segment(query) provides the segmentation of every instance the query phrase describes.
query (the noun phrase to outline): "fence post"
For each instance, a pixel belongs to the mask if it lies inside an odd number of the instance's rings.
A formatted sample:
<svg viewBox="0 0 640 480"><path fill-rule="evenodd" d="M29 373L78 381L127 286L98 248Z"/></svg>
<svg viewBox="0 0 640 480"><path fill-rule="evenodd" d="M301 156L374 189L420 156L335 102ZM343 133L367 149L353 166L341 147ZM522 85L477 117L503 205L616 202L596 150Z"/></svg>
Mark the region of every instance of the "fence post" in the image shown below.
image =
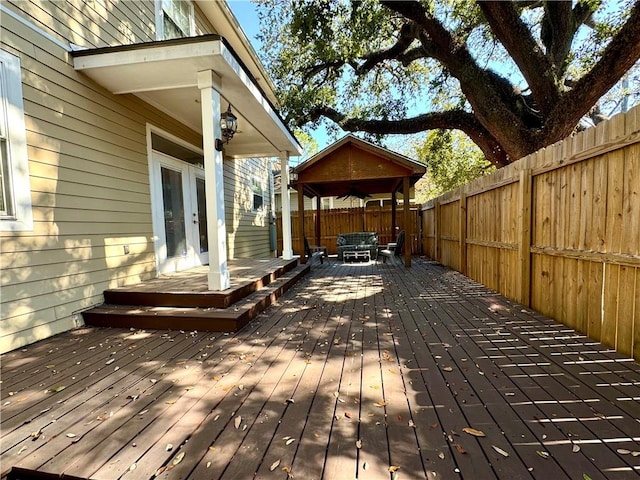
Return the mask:
<svg viewBox="0 0 640 480"><path fill-rule="evenodd" d="M435 260L440 262L441 254L440 238L441 234L441 208L439 200L434 200L434 209L435 243Z"/></svg>
<svg viewBox="0 0 640 480"><path fill-rule="evenodd" d="M467 234L467 202L466 195L461 188L459 203L459 253L460 263L459 267L462 274L466 275L467 271L467 244L466 240Z"/></svg>
<svg viewBox="0 0 640 480"><path fill-rule="evenodd" d="M531 240L532 218L532 175L530 169L523 169L519 175L519 199L518 234L518 293L520 303L530 308L531 280Z"/></svg>

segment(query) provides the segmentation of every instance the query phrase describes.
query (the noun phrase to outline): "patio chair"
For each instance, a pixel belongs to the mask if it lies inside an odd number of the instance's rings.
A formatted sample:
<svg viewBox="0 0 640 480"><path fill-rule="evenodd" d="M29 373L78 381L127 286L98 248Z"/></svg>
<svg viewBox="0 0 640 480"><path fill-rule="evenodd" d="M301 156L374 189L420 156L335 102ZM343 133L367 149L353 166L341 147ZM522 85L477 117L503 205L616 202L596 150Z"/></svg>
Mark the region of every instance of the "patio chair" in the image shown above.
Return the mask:
<svg viewBox="0 0 640 480"><path fill-rule="evenodd" d="M324 260L324 251L320 250L312 251L306 236L304 238L304 244L305 254L308 259L312 262L314 258L319 257L321 264L323 264Z"/></svg>
<svg viewBox="0 0 640 480"><path fill-rule="evenodd" d="M378 253L378 257L382 256L383 263L386 263L387 258L398 257L402 254L404 246L405 235L405 231L403 229L399 234L395 243L391 243L387 245L387 248L381 249Z"/></svg>

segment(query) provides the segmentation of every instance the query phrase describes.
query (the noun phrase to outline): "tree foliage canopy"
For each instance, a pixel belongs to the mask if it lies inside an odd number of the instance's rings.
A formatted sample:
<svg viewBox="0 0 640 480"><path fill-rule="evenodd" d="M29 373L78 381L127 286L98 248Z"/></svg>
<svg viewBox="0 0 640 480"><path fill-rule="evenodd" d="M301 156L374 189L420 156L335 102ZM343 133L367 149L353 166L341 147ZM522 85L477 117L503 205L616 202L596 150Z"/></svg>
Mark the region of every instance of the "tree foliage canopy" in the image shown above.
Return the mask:
<svg viewBox="0 0 640 480"><path fill-rule="evenodd" d="M487 161L481 151L470 140L465 134L455 130L432 130L427 134L426 139L417 146L416 151L418 160L427 166L427 176L424 183L420 188L416 184L416 192L420 196L419 201L424 201L460 186L493 170L493 166Z"/></svg>
<svg viewBox="0 0 640 480"><path fill-rule="evenodd" d="M259 5L266 59L283 103L283 113L292 126L311 126L327 118L345 130L366 132L373 135L408 134L435 129L457 129L463 131L477 144L490 162L500 167L565 137L577 127L580 121L640 58L640 0L508 1L437 0L408 1L344 0L262 0Z"/></svg>

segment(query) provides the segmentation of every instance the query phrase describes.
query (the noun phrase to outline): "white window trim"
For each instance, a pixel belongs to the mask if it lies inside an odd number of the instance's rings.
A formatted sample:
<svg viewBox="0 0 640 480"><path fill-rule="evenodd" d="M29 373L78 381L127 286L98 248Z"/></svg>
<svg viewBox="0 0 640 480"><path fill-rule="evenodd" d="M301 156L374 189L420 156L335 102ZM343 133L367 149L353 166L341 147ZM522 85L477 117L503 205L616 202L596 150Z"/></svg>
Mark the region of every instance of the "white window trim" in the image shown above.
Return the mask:
<svg viewBox="0 0 640 480"><path fill-rule="evenodd" d="M24 116L24 107L22 93L20 58L0 49L0 62L5 74L5 83L2 87L7 97L0 100L5 102L7 118L3 120L7 125L7 138L8 172L11 177L12 187L12 196L14 216L0 219L0 231L33 231L33 220L26 137L26 130Z"/></svg>
<svg viewBox="0 0 640 480"><path fill-rule="evenodd" d="M265 191L265 184L264 179L257 175L252 179L251 190L251 211L256 214L263 214L267 209L267 205ZM260 190L259 196L260 195L262 199L262 206L258 208L254 208L254 195L259 194L253 189L259 186Z"/></svg>
<svg viewBox="0 0 640 480"><path fill-rule="evenodd" d="M164 12L162 4L164 0L155 0L155 18L156 36L156 40L165 40L165 36L163 18ZM189 32L187 32L187 36L194 36L195 28L195 11L193 3L189 0L186 0L190 7L190 11L189 20L190 18Z"/></svg>

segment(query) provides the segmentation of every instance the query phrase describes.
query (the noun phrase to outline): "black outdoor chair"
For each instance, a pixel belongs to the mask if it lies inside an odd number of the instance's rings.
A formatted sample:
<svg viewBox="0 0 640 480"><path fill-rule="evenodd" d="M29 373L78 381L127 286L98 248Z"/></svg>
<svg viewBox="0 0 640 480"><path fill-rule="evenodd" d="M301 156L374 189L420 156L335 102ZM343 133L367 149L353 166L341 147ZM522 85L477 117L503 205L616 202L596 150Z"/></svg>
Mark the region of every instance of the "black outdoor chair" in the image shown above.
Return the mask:
<svg viewBox="0 0 640 480"><path fill-rule="evenodd" d="M382 256L383 263L386 263L387 258L398 257L402 255L404 247L405 235L405 230L401 230L398 236L395 244L389 244L386 249L382 249L378 252L378 256Z"/></svg>

